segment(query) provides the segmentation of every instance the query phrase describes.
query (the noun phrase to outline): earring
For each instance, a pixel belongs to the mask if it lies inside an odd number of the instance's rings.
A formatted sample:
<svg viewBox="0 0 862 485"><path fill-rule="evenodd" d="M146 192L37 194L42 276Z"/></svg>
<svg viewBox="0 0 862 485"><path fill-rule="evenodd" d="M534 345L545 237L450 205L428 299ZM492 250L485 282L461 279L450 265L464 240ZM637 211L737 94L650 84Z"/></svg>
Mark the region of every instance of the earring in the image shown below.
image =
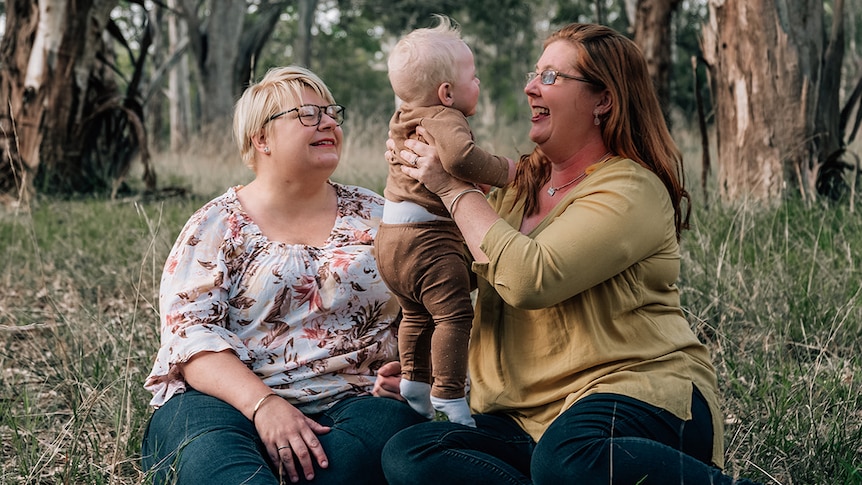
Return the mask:
<svg viewBox="0 0 862 485"><path fill-rule="evenodd" d="M265 154L270 154L270 149L267 145L263 150Z"/></svg>
<svg viewBox="0 0 862 485"><path fill-rule="evenodd" d="M598 111L594 111L594 125L599 126L601 123L601 121L598 114Z"/></svg>

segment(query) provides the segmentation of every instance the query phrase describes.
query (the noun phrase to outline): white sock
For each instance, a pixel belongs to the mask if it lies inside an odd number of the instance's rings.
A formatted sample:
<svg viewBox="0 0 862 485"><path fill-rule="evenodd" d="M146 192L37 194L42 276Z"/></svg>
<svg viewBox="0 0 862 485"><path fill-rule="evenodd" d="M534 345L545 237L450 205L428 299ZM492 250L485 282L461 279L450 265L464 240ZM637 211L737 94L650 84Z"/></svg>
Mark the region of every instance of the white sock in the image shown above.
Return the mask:
<svg viewBox="0 0 862 485"><path fill-rule="evenodd" d="M431 396L429 397L434 409L447 415L449 421L472 427L476 427L476 423L472 417L466 398L446 399L438 398Z"/></svg>
<svg viewBox="0 0 862 485"><path fill-rule="evenodd" d="M421 415L429 419L434 418L434 410L430 398L431 385L427 383L407 380L402 378L400 385L400 390L401 394L407 401L411 408Z"/></svg>

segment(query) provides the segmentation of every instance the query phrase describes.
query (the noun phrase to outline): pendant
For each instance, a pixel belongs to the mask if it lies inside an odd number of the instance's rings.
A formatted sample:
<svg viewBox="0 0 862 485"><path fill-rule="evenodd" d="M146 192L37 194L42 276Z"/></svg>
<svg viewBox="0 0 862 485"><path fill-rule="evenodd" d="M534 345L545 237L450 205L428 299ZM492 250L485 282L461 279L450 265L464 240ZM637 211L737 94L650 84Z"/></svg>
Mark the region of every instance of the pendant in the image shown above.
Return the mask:
<svg viewBox="0 0 862 485"><path fill-rule="evenodd" d="M552 187L549 187L547 190L548 195L552 197L555 195L556 191L557 190Z"/></svg>

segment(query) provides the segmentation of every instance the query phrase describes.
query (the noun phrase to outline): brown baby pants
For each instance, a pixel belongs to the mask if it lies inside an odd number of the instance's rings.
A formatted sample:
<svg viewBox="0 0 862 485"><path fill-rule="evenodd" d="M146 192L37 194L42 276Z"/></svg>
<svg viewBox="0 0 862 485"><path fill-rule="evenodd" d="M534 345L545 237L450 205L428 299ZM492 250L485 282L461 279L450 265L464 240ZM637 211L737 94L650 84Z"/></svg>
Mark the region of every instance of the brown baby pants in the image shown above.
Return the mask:
<svg viewBox="0 0 862 485"><path fill-rule="evenodd" d="M374 251L381 277L398 300L402 309L402 318L398 332L398 342L403 378L413 381L432 383L431 395L445 400L465 397L468 346L473 316L473 310L470 292L473 287L467 249L462 236L455 223L446 221L399 224L381 224L375 242Z"/></svg>

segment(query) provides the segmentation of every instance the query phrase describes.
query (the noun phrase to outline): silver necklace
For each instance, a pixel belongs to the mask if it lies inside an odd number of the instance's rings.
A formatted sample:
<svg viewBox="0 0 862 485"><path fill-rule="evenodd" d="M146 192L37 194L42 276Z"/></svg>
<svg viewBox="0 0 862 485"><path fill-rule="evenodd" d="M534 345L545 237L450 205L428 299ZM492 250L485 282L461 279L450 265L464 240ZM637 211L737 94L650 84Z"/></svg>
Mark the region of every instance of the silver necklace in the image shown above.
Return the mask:
<svg viewBox="0 0 862 485"><path fill-rule="evenodd" d="M556 192L575 183L580 180L586 176L586 172L585 171L572 180L562 185L557 187L549 186L547 190L548 195L552 197L554 196Z"/></svg>
<svg viewBox="0 0 862 485"><path fill-rule="evenodd" d="M570 181L562 185L555 187L549 185L547 192L549 196L554 197L555 193L562 189L567 187L579 181L584 178L587 174L586 170L580 174L576 177ZM591 166L604 160L610 153L610 150L600 157L597 161L590 165Z"/></svg>

